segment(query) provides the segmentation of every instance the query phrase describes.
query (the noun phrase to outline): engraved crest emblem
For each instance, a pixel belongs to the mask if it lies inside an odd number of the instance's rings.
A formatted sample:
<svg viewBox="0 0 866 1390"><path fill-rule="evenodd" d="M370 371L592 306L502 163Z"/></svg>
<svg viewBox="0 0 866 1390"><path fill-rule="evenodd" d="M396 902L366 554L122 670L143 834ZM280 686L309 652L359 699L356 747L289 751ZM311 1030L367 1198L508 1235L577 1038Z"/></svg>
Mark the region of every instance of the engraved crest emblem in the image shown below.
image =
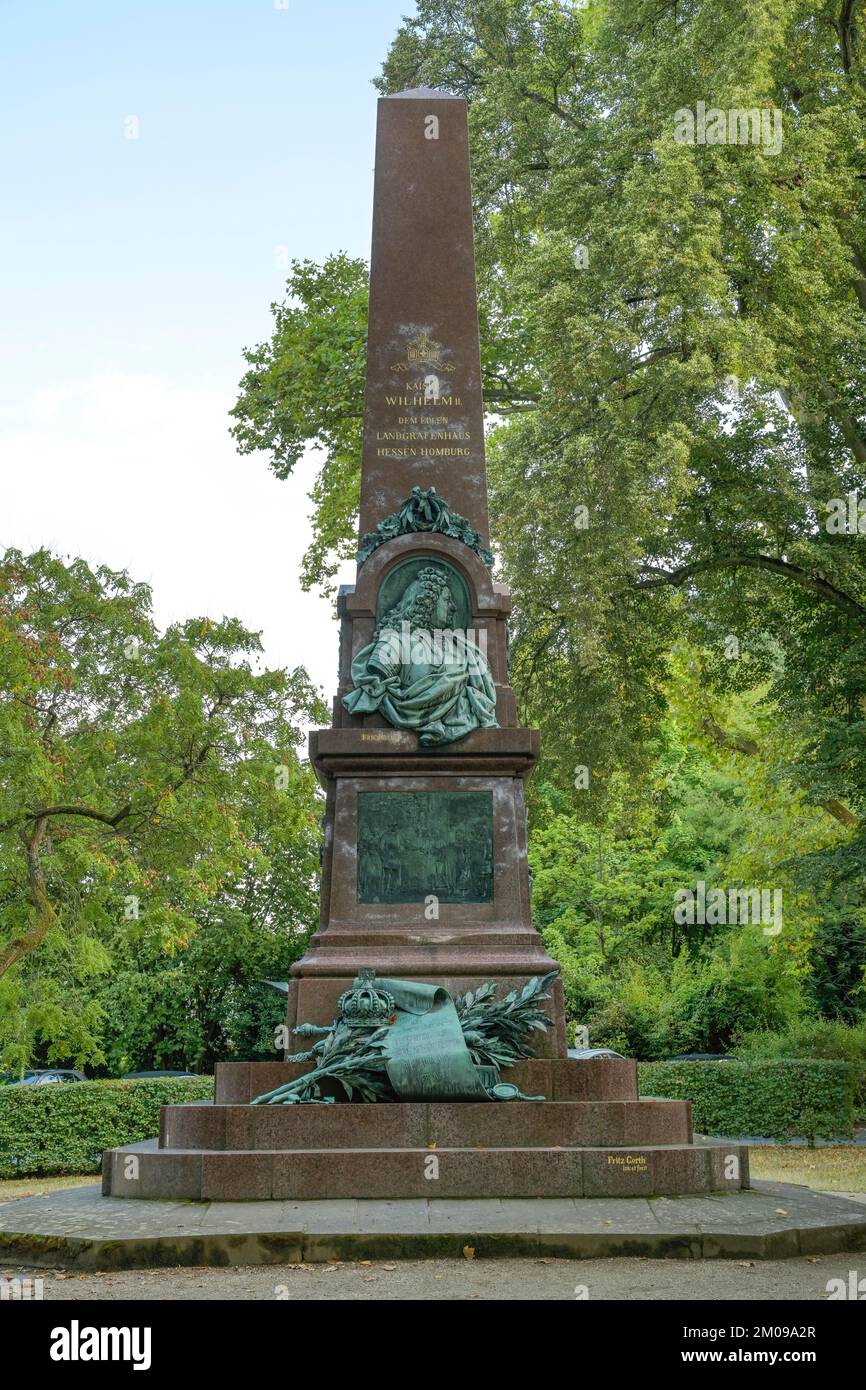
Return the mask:
<svg viewBox="0 0 866 1390"><path fill-rule="evenodd" d="M442 363L442 345L431 338L427 330L422 330L407 344L407 358L410 363L437 365Z"/></svg>

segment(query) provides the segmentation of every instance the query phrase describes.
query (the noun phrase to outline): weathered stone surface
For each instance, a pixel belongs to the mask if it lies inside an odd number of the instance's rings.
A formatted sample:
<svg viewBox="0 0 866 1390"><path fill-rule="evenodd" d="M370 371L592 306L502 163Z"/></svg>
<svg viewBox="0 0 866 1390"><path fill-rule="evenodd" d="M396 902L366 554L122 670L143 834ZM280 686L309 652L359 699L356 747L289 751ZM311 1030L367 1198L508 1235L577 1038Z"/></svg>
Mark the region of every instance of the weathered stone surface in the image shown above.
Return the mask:
<svg viewBox="0 0 866 1390"><path fill-rule="evenodd" d="M379 521L399 508L415 485L432 486L487 539L487 504L466 102L440 93L422 98L386 97L378 105L367 373L360 522L360 533L371 532Z"/></svg>
<svg viewBox="0 0 866 1390"><path fill-rule="evenodd" d="M742 1163L739 1178L725 1178L723 1164L713 1162L713 1146L672 1145L654 1147L641 1144L641 1147L586 1151L584 1157L584 1192L586 1196L638 1196L683 1194L722 1190L737 1190L744 1186ZM733 1149L727 1148L724 1155L729 1155Z"/></svg>
<svg viewBox="0 0 866 1390"><path fill-rule="evenodd" d="M202 1191L202 1164L203 1156L202 1152L152 1151L136 1145L110 1151L110 1196L145 1199L163 1198L168 1199L199 1199Z"/></svg>
<svg viewBox="0 0 866 1390"><path fill-rule="evenodd" d="M378 1105L348 1103L325 1106L290 1106L180 1105L164 1107L160 1148L223 1150L241 1148L253 1150L359 1149L411 1149L434 1145L439 1149L563 1147L644 1144L683 1144L691 1141L689 1104L682 1101L606 1101L573 1102L449 1103L413 1103Z"/></svg>
<svg viewBox="0 0 866 1390"><path fill-rule="evenodd" d="M794 1186L758 1183L755 1189L701 1197L625 1198L446 1199L429 1194L408 1200L342 1200L215 1202L129 1202L104 1200L94 1184L0 1205L0 1260L8 1264L103 1270L156 1267L269 1265L315 1261L447 1257L462 1261L464 1245L473 1245L480 1260L501 1256L588 1258L628 1255L671 1259L763 1259L866 1250L866 1208L861 1204ZM825 1275L816 1276L815 1296L824 1288Z"/></svg>
<svg viewBox="0 0 866 1390"><path fill-rule="evenodd" d="M479 534L476 548L453 535L425 529L393 536L371 550L358 570L357 583L340 594L341 644L333 727L310 735L311 759L327 792L320 923L304 957L293 965L287 1023L329 1023L337 1000L361 968L372 967L380 975L442 984L455 994L495 977L506 991L555 968L532 924L527 863L523 781L539 757L538 733L518 728L507 668L506 625L512 602L479 553L487 544L487 503L465 101L439 93L382 99L379 104L360 528L362 535L402 508L414 487L431 488ZM391 727L379 709L355 714L353 662L374 641L378 623L399 588L399 577L420 567L447 567L458 623L485 656L495 691L495 727L477 729L456 741L424 748L416 732ZM452 793L492 801L492 841L481 846L471 888L458 891L438 869L396 886L393 873L379 889L370 852L359 874L359 799L366 795L380 812L385 797ZM562 986L557 982L550 1011L553 1027L538 1043L541 1056L565 1055ZM428 911L430 894L437 895L436 913ZM420 391L440 399L412 401Z"/></svg>
<svg viewBox="0 0 866 1390"><path fill-rule="evenodd" d="M136 1151L139 1177L133 1181L123 1176L125 1150L114 1150L111 1196L140 1197L182 1197L193 1200L329 1200L355 1197L359 1189L372 1199L428 1198L433 1190L438 1198L482 1198L494 1193L501 1198L643 1196L732 1190L740 1184L716 1178L709 1147L687 1145L643 1146L639 1149L583 1147L524 1147L515 1144L505 1147L338 1148L223 1152L174 1150Z"/></svg>
<svg viewBox="0 0 866 1390"><path fill-rule="evenodd" d="M233 1200L267 1200L273 1197L273 1154L267 1153L237 1151L229 1153L202 1153L200 1196L202 1200L214 1201Z"/></svg>

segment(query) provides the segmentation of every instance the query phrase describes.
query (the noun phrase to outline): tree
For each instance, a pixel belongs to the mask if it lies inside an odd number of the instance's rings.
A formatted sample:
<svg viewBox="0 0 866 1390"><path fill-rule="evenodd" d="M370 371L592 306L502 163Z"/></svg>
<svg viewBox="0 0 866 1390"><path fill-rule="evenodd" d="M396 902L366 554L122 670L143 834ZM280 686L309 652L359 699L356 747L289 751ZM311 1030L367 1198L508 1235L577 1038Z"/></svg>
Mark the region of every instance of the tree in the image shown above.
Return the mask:
<svg viewBox="0 0 866 1390"><path fill-rule="evenodd" d="M294 261L287 285L287 303L270 305L275 324L272 339L244 352L248 368L240 386L239 400L231 413L237 421L231 431L242 455L261 450L270 452L272 469L278 478L287 478L310 443L322 451L322 465L314 491L313 539L303 561L302 580L305 587L327 583L335 572L337 560L354 552L351 520L358 507L366 350L368 287L365 263L341 253L329 257L321 268L309 261Z"/></svg>
<svg viewBox="0 0 866 1390"><path fill-rule="evenodd" d="M866 590L863 541L826 530L831 504L863 485L866 270L864 164L860 137L865 103L862 17L806 2L770 11L757 23L732 3L661 8L636 0L578 6L562 0L423 0L394 40L378 86L386 92L425 82L466 95L470 104L487 401L510 417L493 432L490 454L494 533L516 604L514 683L567 776L574 761L587 762L585 728L593 728L595 766L641 765L648 732L664 714L657 681L676 632L717 651L715 678L728 684L740 676L723 655L728 635L752 651L751 679L769 679L784 716L813 723L800 774L819 793L863 804ZM304 424L310 377L301 397L268 378L267 414L310 432L335 398L356 420L360 415L362 285L353 279L350 316L328 267L313 277L323 295L301 297L285 383L293 387L303 346L327 334L327 365L313 385L314 421ZM680 143L674 114L699 103L781 113L782 147ZM322 502L320 532L347 540L356 503L358 452ZM332 356L352 362L352 399L327 390ZM255 428L261 403L246 381L236 411ZM287 367L278 330L273 358ZM623 713L615 722L600 717L613 704Z"/></svg>
<svg viewBox="0 0 866 1390"><path fill-rule="evenodd" d="M740 784L751 821L728 848L727 874L775 875L795 908L797 959L785 943L767 963L814 979L823 952L822 1006L849 1011L862 996L861 913L866 887L866 220L864 17L850 5L803 0L754 13L726 0L679 5L630 0L422 0L399 28L377 84L384 94L424 84L463 94L469 102L485 397L492 412L488 442L492 529L501 571L515 596L510 665L523 719L541 728L545 786L569 797L576 769L589 771L589 792L570 804L579 824L605 836L617 779L652 789L665 730L689 703L688 749ZM300 305L307 337L341 324L341 351L357 365L362 347L360 269L353 321L333 302ZM357 500L358 452L321 509L331 534L348 547ZM726 140L684 139L683 112L696 114L721 111ZM300 408L274 378L268 409L303 426ZM536 835L551 805L536 786L530 801ZM245 385L236 410L254 421L258 401ZM658 817L657 833L676 836L675 818ZM732 954L712 967L725 978ZM679 969L699 969L687 950Z"/></svg>
<svg viewBox="0 0 866 1390"><path fill-rule="evenodd" d="M6 1041L15 1062L25 1061L36 1034L82 1057L98 1058L98 1006L85 984L144 936L165 955L185 950L205 918L254 897L260 914L274 922L295 889L280 877L296 867L306 886L298 897L307 903L314 881L311 857L317 839L318 803L312 774L298 763L299 720L323 717L323 708L304 671L255 670L261 641L234 619L193 619L158 632L152 620L148 588L102 566L93 572L81 559L67 564L43 550L27 557L13 550L0 563L0 992Z"/></svg>

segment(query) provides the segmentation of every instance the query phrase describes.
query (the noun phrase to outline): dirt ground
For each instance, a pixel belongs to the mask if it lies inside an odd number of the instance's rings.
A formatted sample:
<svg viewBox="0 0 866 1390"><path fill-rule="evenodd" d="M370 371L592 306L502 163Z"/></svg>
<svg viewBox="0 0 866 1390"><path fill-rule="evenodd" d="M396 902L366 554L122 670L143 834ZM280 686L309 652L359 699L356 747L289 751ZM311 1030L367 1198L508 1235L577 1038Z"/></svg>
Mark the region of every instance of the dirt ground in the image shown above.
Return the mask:
<svg viewBox="0 0 866 1390"><path fill-rule="evenodd" d="M209 1269L168 1269L87 1274L6 1267L2 1275L43 1279L43 1299L81 1302L126 1300L427 1301L492 1301L675 1300L710 1301L742 1299L775 1301L827 1299L827 1280L841 1278L848 1282L851 1269L866 1277L866 1254L766 1262L617 1259L584 1261L554 1259L376 1262Z"/></svg>

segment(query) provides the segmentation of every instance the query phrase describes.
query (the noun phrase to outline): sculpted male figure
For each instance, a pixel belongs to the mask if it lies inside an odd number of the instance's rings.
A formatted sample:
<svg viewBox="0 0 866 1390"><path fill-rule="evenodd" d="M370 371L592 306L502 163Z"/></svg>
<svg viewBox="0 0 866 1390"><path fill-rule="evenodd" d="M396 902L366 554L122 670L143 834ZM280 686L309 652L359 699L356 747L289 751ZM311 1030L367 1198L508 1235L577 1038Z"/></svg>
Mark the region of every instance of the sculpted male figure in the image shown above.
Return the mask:
<svg viewBox="0 0 866 1390"><path fill-rule="evenodd" d="M361 715L379 710L394 727L415 730L424 746L441 745L463 737L474 729L497 727L495 686L485 656L465 630L455 627L456 615L446 570L431 564L410 583L401 599L382 619L371 642L354 657L351 670L355 688L342 701L351 714Z"/></svg>

